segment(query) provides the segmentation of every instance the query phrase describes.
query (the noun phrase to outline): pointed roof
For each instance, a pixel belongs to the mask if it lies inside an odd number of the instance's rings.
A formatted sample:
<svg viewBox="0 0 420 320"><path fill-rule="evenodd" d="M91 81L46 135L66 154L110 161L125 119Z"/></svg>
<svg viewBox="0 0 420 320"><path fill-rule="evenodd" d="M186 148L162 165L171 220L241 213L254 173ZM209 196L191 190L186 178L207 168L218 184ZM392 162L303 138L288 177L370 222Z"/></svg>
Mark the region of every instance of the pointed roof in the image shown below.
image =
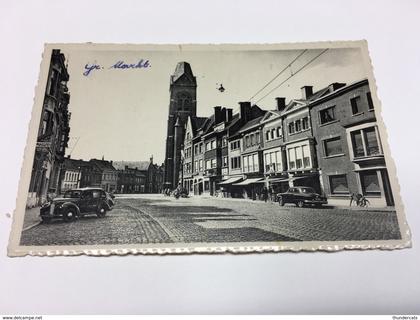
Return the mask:
<svg viewBox="0 0 420 320"><path fill-rule="evenodd" d="M182 61L184 62L179 62L176 67L174 74L171 77L171 84L175 83L176 82L181 78L184 76L191 82L196 85L196 80L193 74L190 64L188 62Z"/></svg>

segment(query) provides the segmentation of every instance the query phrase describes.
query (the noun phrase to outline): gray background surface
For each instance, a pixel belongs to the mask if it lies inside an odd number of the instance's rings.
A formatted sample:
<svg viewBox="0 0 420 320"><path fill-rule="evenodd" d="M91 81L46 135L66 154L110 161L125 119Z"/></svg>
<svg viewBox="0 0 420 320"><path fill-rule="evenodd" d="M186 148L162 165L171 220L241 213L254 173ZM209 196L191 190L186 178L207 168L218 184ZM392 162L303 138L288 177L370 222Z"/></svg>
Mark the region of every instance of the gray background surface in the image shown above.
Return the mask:
<svg viewBox="0 0 420 320"><path fill-rule="evenodd" d="M246 1L239 2L214 1L200 2L182 0L174 2L96 1L55 1L20 2L4 1L0 2L0 38L2 42L0 53L0 104L1 108L0 127L1 158L0 175L0 314L95 313L308 313L420 313L420 251L418 246L420 222L418 204L420 185L418 166L420 138L418 132L420 112L418 103L420 59L420 43L416 34L420 27L420 3L416 1L282 1ZM333 253L298 253L233 255L137 256L98 258L89 257L23 258L6 258L6 249L11 223L10 215L14 208L24 148L44 42L192 43L283 42L364 39L368 40L392 154L396 162L402 197L406 207L406 215L413 234L414 248L400 251L357 251Z"/></svg>

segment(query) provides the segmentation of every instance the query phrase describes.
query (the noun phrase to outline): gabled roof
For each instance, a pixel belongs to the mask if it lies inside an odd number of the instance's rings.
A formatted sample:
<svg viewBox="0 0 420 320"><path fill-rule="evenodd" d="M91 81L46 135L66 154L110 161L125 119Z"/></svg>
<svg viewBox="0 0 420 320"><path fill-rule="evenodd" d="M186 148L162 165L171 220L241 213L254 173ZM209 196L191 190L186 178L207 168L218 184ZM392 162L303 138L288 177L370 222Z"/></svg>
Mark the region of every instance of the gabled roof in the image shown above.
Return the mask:
<svg viewBox="0 0 420 320"><path fill-rule="evenodd" d="M281 114L281 111L275 110L268 110L261 120L261 122L266 122L270 121L274 119L279 119Z"/></svg>
<svg viewBox="0 0 420 320"><path fill-rule="evenodd" d="M114 161L113 163L114 167L118 170L124 170L126 165L127 166L132 169L136 168L140 171L147 171L149 168L151 164L151 162L149 161Z"/></svg>
<svg viewBox="0 0 420 320"><path fill-rule="evenodd" d="M110 161L94 159L90 159L92 160L88 161L94 164L101 170L112 170L114 171L115 169Z"/></svg>
<svg viewBox="0 0 420 320"><path fill-rule="evenodd" d="M307 105L309 103L305 100L299 99L292 99L287 105L285 108L283 113L287 113L301 108Z"/></svg>

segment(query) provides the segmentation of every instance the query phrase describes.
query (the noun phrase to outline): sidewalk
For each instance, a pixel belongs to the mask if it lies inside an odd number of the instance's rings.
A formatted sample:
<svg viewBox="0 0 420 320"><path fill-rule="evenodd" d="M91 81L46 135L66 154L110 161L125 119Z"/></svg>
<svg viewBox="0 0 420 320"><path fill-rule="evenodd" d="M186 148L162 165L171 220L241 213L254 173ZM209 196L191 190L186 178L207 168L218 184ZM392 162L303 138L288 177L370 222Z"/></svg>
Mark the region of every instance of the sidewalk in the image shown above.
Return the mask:
<svg viewBox="0 0 420 320"><path fill-rule="evenodd" d="M36 207L32 208L26 209L25 214L23 226L23 231L24 231L33 227L37 225L42 221L40 217L40 207Z"/></svg>
<svg viewBox="0 0 420 320"><path fill-rule="evenodd" d="M369 207L365 208L356 206L342 206L336 205L329 204L322 206L326 209L343 209L361 211L374 211L387 212L391 212L395 211L395 207ZM215 199L219 200L232 201L244 202L244 201L253 203L257 203L271 205L278 205L278 202L270 201L265 202L261 200L256 200L240 198L218 197L207 195L202 196L204 195L196 196L198 195L189 196L192 198ZM296 205L290 204L286 204L285 207L289 206L293 206L294 207Z"/></svg>

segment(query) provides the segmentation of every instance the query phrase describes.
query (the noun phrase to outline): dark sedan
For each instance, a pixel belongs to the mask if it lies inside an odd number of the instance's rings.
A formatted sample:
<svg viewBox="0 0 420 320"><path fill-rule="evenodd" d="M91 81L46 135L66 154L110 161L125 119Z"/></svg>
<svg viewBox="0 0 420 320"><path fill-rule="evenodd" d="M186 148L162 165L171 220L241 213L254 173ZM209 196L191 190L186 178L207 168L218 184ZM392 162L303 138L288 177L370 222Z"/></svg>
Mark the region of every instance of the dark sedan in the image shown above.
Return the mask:
<svg viewBox="0 0 420 320"><path fill-rule="evenodd" d="M101 188L81 188L67 191L64 193L63 197L58 197L53 200L48 202L41 207L40 212L41 217L44 222L48 222L54 218L62 218L66 221L72 221L77 217L89 214L95 214L99 217L104 217L107 211L111 210L114 203L110 196Z"/></svg>
<svg viewBox="0 0 420 320"><path fill-rule="evenodd" d="M303 207L307 205L314 205L319 207L323 205L328 203L326 197L320 195L320 194L316 193L314 189L310 187L296 186L298 187L290 187L288 191L284 193L277 194L277 200L280 206L282 206L287 203L292 203L299 207Z"/></svg>

